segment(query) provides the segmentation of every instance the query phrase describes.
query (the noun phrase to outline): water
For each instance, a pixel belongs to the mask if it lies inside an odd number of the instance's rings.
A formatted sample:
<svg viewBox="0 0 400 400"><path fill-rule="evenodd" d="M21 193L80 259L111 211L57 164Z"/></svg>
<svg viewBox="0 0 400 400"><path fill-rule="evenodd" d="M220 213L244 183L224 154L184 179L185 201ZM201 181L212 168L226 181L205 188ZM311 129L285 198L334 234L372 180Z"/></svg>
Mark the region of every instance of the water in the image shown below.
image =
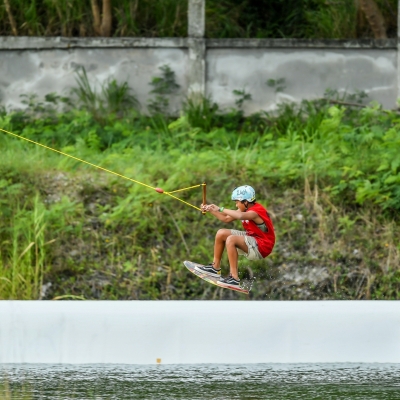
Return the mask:
<svg viewBox="0 0 400 400"><path fill-rule="evenodd" d="M387 400L400 399L400 364L259 364L257 365L162 365L148 366L114 365L87 365L83 366L69 365L0 365L0 399L37 400L98 399L213 399L217 400L222 399L319 399L323 400L338 399L383 399Z"/></svg>

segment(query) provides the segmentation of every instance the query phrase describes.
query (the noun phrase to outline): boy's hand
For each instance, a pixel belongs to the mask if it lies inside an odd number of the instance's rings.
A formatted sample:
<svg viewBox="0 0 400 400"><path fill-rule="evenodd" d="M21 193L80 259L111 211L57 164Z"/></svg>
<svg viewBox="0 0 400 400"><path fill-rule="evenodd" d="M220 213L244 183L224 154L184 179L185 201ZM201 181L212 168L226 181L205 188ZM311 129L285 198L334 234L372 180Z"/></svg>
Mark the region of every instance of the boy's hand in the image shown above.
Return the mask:
<svg viewBox="0 0 400 400"><path fill-rule="evenodd" d="M224 211L224 207L220 207L214 204L203 204L200 206L202 212L208 212L221 221L225 223L228 223L238 218L233 217L228 214L227 215ZM233 212L233 210L229 210L227 211Z"/></svg>
<svg viewBox="0 0 400 400"><path fill-rule="evenodd" d="M207 211L214 212L215 212L219 211L219 207L214 204L208 204L207 207Z"/></svg>
<svg viewBox="0 0 400 400"><path fill-rule="evenodd" d="M208 210L207 209L208 205L206 204L201 204L201 206L200 207L202 212L207 212Z"/></svg>
<svg viewBox="0 0 400 400"><path fill-rule="evenodd" d="M213 204L208 204L210 205L206 205L202 206L202 211L211 212L215 212L219 211L219 207Z"/></svg>

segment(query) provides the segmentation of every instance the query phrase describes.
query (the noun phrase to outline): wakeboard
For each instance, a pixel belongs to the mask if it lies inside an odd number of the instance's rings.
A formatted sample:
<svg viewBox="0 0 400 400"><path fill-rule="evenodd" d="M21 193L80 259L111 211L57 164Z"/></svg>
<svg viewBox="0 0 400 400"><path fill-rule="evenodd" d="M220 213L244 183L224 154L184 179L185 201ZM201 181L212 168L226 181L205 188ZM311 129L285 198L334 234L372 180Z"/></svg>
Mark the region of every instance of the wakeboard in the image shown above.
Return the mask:
<svg viewBox="0 0 400 400"><path fill-rule="evenodd" d="M203 265L199 264L189 261L184 261L183 263L188 270L194 274L207 282L220 287L222 288L229 289L231 290L241 292L239 293L249 294L249 290L247 290L239 286L240 287L234 286L227 286L219 284L219 278L211 276L205 273L203 273L195 269L196 266L201 266Z"/></svg>

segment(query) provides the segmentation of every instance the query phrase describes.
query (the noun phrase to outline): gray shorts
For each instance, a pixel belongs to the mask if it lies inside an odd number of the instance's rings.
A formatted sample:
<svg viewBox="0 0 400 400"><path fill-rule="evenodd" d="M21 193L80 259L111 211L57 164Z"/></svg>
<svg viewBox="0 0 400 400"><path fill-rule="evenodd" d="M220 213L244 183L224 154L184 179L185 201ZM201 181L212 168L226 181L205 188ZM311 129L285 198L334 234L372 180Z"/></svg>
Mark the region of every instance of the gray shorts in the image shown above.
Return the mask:
<svg viewBox="0 0 400 400"><path fill-rule="evenodd" d="M247 259L252 260L258 260L263 259L263 258L260 252L259 252L257 243L255 238L251 236L246 235L246 232L233 229L231 229L231 234L234 236L244 236L245 242L248 248L248 253L247 253L242 250L238 248L237 249L238 254L241 255L245 256Z"/></svg>

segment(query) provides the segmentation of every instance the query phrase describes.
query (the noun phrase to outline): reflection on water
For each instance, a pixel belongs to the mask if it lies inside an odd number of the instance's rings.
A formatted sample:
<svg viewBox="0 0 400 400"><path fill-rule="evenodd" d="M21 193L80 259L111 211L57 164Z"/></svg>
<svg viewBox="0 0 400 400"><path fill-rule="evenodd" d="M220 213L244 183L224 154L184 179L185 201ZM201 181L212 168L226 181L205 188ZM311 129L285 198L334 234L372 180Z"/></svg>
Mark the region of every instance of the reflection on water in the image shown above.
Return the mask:
<svg viewBox="0 0 400 400"><path fill-rule="evenodd" d="M257 365L166 365L150 366L116 365L87 365L83 366L69 365L0 365L0 399L38 399L42 400L91 399L268 399L278 400L283 399L381 399L389 400L400 399L400 364L259 364Z"/></svg>

